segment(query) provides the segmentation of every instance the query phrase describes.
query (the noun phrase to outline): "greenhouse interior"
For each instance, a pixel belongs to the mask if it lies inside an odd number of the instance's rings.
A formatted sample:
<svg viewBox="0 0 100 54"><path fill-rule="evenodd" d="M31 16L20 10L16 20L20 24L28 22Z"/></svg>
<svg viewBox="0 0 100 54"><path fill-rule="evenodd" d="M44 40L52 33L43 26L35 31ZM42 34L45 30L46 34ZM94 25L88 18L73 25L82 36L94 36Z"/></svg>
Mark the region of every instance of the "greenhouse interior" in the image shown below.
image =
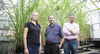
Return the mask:
<svg viewBox="0 0 100 54"><path fill-rule="evenodd" d="M44 54L44 50L45 40L45 33L46 29L49 24L49 23L48 19L49 15L53 15L56 20L54 21L61 26L61 29L63 29L65 23L69 21L69 18L70 14L74 14L75 18L75 22L79 24L79 27L80 31L78 35L77 42L78 40L78 54L100 54L100 0L0 0L0 54L23 54L23 39L24 26L26 22L30 21L30 16L31 16L33 12L37 12L39 16L38 22L41 26L41 32L40 30L41 35L42 49L40 54ZM64 44L63 42L62 46L59 51L60 51L60 54L65 54L64 51Z"/></svg>

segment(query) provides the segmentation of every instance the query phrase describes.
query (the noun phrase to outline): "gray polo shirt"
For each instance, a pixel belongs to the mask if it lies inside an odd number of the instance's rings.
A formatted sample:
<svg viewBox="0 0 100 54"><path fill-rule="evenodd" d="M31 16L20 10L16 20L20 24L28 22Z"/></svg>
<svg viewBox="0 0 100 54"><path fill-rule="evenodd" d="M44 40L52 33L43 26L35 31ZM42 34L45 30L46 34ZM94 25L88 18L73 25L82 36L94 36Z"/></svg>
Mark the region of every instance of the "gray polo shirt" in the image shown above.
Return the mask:
<svg viewBox="0 0 100 54"><path fill-rule="evenodd" d="M55 24L52 26L48 25L45 32L45 37L47 42L59 43L61 38L63 37L63 33L61 28L60 25L56 24Z"/></svg>

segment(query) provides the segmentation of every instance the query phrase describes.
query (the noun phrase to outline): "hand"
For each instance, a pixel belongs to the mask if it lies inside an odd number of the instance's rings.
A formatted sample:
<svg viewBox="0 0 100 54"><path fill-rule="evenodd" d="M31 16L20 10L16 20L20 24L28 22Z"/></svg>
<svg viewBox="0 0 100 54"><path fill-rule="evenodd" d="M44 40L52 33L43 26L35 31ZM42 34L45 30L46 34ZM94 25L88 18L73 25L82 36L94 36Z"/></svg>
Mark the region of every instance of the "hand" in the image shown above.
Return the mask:
<svg viewBox="0 0 100 54"><path fill-rule="evenodd" d="M24 50L24 54L29 54L29 52L27 48Z"/></svg>
<svg viewBox="0 0 100 54"><path fill-rule="evenodd" d="M68 34L64 33L66 36L70 36L72 34Z"/></svg>
<svg viewBox="0 0 100 54"><path fill-rule="evenodd" d="M73 31L69 29L67 29L72 35L73 33Z"/></svg>
<svg viewBox="0 0 100 54"><path fill-rule="evenodd" d="M73 31L69 29L67 30L71 33L73 33Z"/></svg>
<svg viewBox="0 0 100 54"><path fill-rule="evenodd" d="M60 48L63 46L60 44L59 47Z"/></svg>
<svg viewBox="0 0 100 54"><path fill-rule="evenodd" d="M40 46L39 49L39 54L43 53L42 52L42 46Z"/></svg>
<svg viewBox="0 0 100 54"><path fill-rule="evenodd" d="M74 36L77 34L70 34Z"/></svg>

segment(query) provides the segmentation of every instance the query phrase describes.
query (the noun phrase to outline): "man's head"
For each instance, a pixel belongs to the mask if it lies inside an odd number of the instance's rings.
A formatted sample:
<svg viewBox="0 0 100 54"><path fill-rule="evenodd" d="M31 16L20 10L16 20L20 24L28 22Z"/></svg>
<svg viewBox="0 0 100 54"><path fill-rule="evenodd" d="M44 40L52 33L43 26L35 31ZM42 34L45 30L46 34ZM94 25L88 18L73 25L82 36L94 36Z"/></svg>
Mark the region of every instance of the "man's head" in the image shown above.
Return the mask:
<svg viewBox="0 0 100 54"><path fill-rule="evenodd" d="M72 13L69 17L70 24L71 23L73 23L75 19L75 15L73 14Z"/></svg>
<svg viewBox="0 0 100 54"><path fill-rule="evenodd" d="M55 17L53 15L49 15L51 16L48 16L49 21L51 24L55 23Z"/></svg>

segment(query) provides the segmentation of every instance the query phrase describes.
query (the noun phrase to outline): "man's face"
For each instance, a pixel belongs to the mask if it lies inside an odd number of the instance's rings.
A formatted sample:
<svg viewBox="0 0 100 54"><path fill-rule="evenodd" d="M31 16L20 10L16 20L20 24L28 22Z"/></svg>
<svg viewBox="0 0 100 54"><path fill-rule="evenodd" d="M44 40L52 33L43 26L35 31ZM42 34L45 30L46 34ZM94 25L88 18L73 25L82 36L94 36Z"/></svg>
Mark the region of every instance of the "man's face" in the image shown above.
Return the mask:
<svg viewBox="0 0 100 54"><path fill-rule="evenodd" d="M69 18L69 20L72 24L74 22L75 18L72 14Z"/></svg>
<svg viewBox="0 0 100 54"><path fill-rule="evenodd" d="M55 19L54 16L49 16L49 22L51 23L55 23Z"/></svg>

